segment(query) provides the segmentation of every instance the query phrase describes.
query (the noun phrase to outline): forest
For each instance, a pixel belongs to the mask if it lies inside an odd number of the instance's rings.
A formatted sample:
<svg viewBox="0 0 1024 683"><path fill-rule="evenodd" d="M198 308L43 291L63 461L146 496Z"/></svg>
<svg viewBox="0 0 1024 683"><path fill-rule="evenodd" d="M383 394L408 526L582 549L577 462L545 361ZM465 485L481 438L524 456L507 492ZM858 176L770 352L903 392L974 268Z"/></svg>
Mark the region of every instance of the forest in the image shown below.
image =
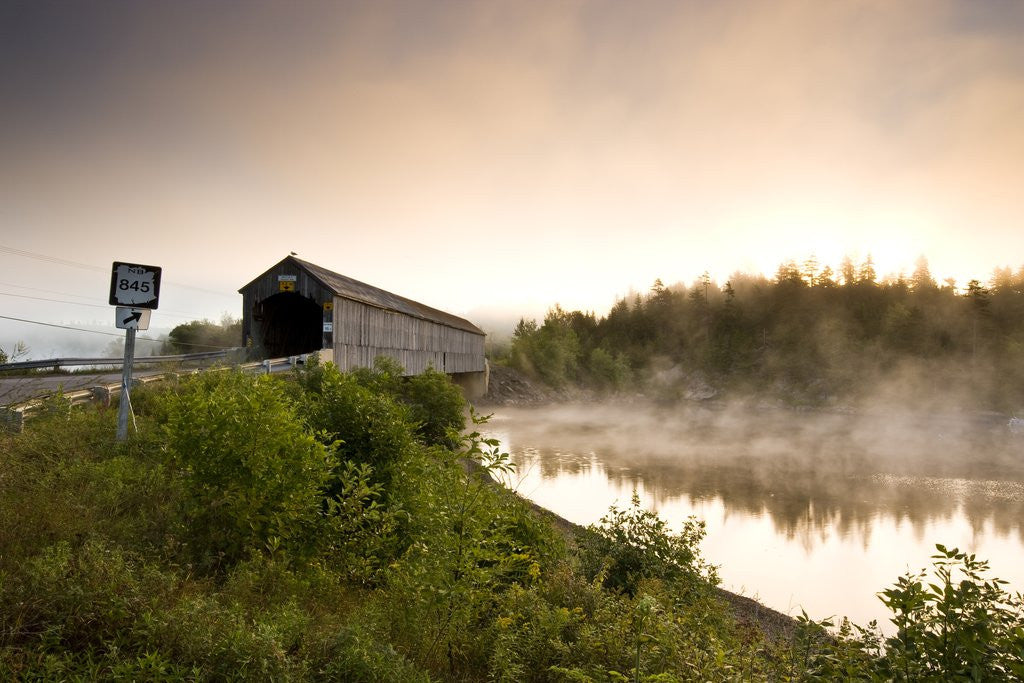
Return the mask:
<svg viewBox="0 0 1024 683"><path fill-rule="evenodd" d="M672 527L636 500L587 528L568 528L496 482L512 466L499 444L476 431L487 418L467 410L459 390L440 372L405 379L396 365L382 360L373 368L342 374L331 364L313 364L287 377L212 371L147 386L135 391L136 428L128 442L114 441L115 408L73 408L57 395L22 434L0 436L0 675L4 680L626 681L1003 680L1024 679L1024 598L1009 595L980 558L938 545L932 573L908 573L879 595L892 612L893 634L885 636L874 626L797 619L774 631L738 614L717 588L717 571L700 556L704 525L694 518Z"/></svg>
<svg viewBox="0 0 1024 683"><path fill-rule="evenodd" d="M510 346L495 357L556 387L577 386L600 392L641 391L661 399L762 396L790 405L855 406L880 398L929 409L968 407L1012 413L1024 409L1024 270L997 269L987 284L972 279L962 290L952 281L936 283L924 258L919 259L912 274L879 279L870 258L857 266L847 257L836 271L811 259L802 264L791 261L782 264L773 278L737 273L720 286L705 275L691 285L666 286L657 279L648 292L619 299L605 316L553 306L541 323L523 318L515 328Z"/></svg>

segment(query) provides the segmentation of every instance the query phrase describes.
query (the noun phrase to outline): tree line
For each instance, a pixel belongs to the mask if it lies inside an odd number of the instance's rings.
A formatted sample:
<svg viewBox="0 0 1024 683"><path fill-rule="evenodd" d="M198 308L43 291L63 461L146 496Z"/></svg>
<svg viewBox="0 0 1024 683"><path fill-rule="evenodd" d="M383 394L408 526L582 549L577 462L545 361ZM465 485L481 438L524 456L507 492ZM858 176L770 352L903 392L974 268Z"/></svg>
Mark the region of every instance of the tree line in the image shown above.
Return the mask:
<svg viewBox="0 0 1024 683"><path fill-rule="evenodd" d="M506 362L556 387L579 385L602 391L641 389L679 396L696 383L706 386L705 394L735 391L767 392L790 402L820 404L866 396L885 376L905 375L908 397L934 394L935 387L954 385L977 404L1010 412L1024 403L1024 270L997 269L988 283L973 279L961 290L952 279L937 283L922 256L911 274L879 279L871 258L857 265L845 257L837 271L812 259L800 264L790 260L780 265L774 277L737 272L721 286L706 274L691 284L667 286L657 279L648 291L619 299L605 316L553 306L541 323L522 318L514 331Z"/></svg>

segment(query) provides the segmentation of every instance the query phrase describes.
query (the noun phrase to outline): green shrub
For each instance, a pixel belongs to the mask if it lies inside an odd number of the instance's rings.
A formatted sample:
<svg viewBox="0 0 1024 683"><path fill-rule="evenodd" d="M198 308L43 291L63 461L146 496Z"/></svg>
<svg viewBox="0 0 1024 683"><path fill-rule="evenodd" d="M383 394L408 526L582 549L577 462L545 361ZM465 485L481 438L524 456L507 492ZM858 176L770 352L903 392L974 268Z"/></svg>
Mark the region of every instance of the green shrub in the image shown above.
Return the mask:
<svg viewBox="0 0 1024 683"><path fill-rule="evenodd" d="M581 562L590 577L602 576L605 587L634 594L639 582L644 579L657 579L669 582L685 582L689 587L696 588L717 583L716 572L702 561L698 545L705 535L704 523L691 517L686 521L678 534L671 534L666 523L655 513L641 508L639 496L634 492L631 505L627 510L612 506L608 515L602 517L599 525L591 525L581 540Z"/></svg>
<svg viewBox="0 0 1024 683"><path fill-rule="evenodd" d="M632 681L737 680L745 667L743 680L762 680L770 678L758 663L745 661L757 646L756 641L744 643L716 600L680 600L676 585L648 579L640 582L635 597L605 589L599 581L588 581L567 563L556 568L530 587L514 587L503 595L486 638L490 645L490 675L492 680L524 682L557 681Z"/></svg>
<svg viewBox="0 0 1024 683"><path fill-rule="evenodd" d="M206 373L184 381L178 393L168 396L166 435L171 463L184 474L184 517L194 552L207 564L233 563L253 552L272 552L284 547L300 557L310 551L321 516L323 493L331 471L331 452L305 429L292 404L282 394L280 382L269 376L252 377L238 373Z"/></svg>
<svg viewBox="0 0 1024 683"><path fill-rule="evenodd" d="M561 550L553 529L528 513L522 500L486 481L490 475L508 470L508 455L499 451L497 442L473 432L462 437L457 452L428 451L430 457L412 458L403 467L403 479L411 484L403 499L409 516L410 545L390 572L388 586L390 597L386 631L393 642L402 642L412 661L444 678L459 675L474 681L486 674L490 643L478 634L492 616L497 599L513 586L532 584Z"/></svg>
<svg viewBox="0 0 1024 683"><path fill-rule="evenodd" d="M430 367L422 373L405 378L403 367L390 357L378 355L372 368L357 368L348 373L354 382L374 394L388 397L408 408L407 416L414 426L414 432L425 445L441 445L454 449L458 438L451 435L451 430L461 431L465 426L466 403L461 391L445 373L437 371ZM321 366L308 372L310 379L305 380L305 386L313 388L315 393L323 393L323 378L333 372Z"/></svg>
<svg viewBox="0 0 1024 683"><path fill-rule="evenodd" d="M373 368L358 367L350 371L350 375L357 383L375 393L389 396L394 398L400 395L405 370L399 362L388 356L381 355L374 358Z"/></svg>
<svg viewBox="0 0 1024 683"><path fill-rule="evenodd" d="M466 402L459 387L453 384L447 375L429 367L425 372L410 378L401 385L400 400L408 406L411 419L416 425L415 432L426 445L442 445L450 448L455 446L458 440L457 434L465 428L465 416Z"/></svg>
<svg viewBox="0 0 1024 683"><path fill-rule="evenodd" d="M898 630L891 636L883 639L873 623L866 628L853 625L844 620L838 632L826 635L830 622L813 622L803 616L795 647L795 658L805 664L805 680L863 679L867 680L940 681L1024 680L1024 596L1005 593L1003 580L987 578L988 564L971 554L937 544L931 579L923 572L907 574L897 579L896 584L880 593L881 600L893 613L891 620Z"/></svg>
<svg viewBox="0 0 1024 683"><path fill-rule="evenodd" d="M63 540L77 542L99 536L140 550L160 547L174 519L178 485L161 461L159 450L148 433L122 444L114 441L115 424L112 410L73 409L67 416L45 416L32 421L23 434L0 439L0 532L0 570L14 566L48 546Z"/></svg>
<svg viewBox="0 0 1024 683"><path fill-rule="evenodd" d="M414 665L388 643L380 641L375 634L368 633L357 623L341 628L330 645L330 659L322 672L326 680L342 680L352 683L390 683L394 681L400 681L404 683L429 683L430 677L424 672L417 670Z"/></svg>
<svg viewBox="0 0 1024 683"><path fill-rule="evenodd" d="M138 616L150 608L164 591L166 581L161 571L131 554L100 540L91 540L76 548L65 540L45 549L38 555L28 558L19 572L7 576L0 584L0 618L2 642L8 646L29 646L49 652L82 651L92 648L131 647L133 625Z"/></svg>
<svg viewBox="0 0 1024 683"><path fill-rule="evenodd" d="M886 641L885 672L886 676L941 680L1004 680L1024 677L1024 599L1006 594L1003 580L985 578L989 565L971 554L937 545L938 554L933 555L935 582L926 582L923 573L901 577L893 587L881 592L881 599L894 614L892 621L897 627L897 633Z"/></svg>
<svg viewBox="0 0 1024 683"><path fill-rule="evenodd" d="M406 408L396 403L389 394L376 392L362 385L354 375L340 373L333 364L325 364L317 377L318 391L306 393L304 414L309 425L328 443L335 443L337 458L327 491L332 496L339 496L341 486L339 478L343 461L350 461L371 466L377 481L387 485L391 478L393 468L407 453L413 442L412 425Z"/></svg>

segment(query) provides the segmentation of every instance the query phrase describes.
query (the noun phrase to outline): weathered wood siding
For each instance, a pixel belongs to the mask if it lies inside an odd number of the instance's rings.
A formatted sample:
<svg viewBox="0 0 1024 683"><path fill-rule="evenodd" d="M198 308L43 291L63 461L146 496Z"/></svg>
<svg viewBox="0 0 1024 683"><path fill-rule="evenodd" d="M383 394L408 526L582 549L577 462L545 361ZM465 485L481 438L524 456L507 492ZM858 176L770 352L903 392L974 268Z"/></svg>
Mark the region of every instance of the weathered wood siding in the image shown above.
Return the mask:
<svg viewBox="0 0 1024 683"><path fill-rule="evenodd" d="M407 374L418 374L430 367L446 373L479 372L484 371L484 336L335 296L333 321L334 325L334 360L341 370L372 366L374 359L381 355L390 357L402 365Z"/></svg>

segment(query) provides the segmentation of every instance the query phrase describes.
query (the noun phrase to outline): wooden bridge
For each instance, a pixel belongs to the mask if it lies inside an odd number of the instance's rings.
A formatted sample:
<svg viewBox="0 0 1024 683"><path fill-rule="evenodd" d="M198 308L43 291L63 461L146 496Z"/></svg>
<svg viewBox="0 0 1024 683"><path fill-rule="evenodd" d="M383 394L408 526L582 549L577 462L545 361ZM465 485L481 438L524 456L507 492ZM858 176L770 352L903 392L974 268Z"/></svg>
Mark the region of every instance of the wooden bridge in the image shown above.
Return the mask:
<svg viewBox="0 0 1024 683"><path fill-rule="evenodd" d="M482 396L487 388L487 366L484 356L484 332L467 320L361 282L289 255L239 290L243 297L243 343L257 349L265 357L283 357L319 351L322 359L333 361L342 371L371 366L378 355L395 359L410 375L421 373L430 367L450 375L470 398Z"/></svg>

